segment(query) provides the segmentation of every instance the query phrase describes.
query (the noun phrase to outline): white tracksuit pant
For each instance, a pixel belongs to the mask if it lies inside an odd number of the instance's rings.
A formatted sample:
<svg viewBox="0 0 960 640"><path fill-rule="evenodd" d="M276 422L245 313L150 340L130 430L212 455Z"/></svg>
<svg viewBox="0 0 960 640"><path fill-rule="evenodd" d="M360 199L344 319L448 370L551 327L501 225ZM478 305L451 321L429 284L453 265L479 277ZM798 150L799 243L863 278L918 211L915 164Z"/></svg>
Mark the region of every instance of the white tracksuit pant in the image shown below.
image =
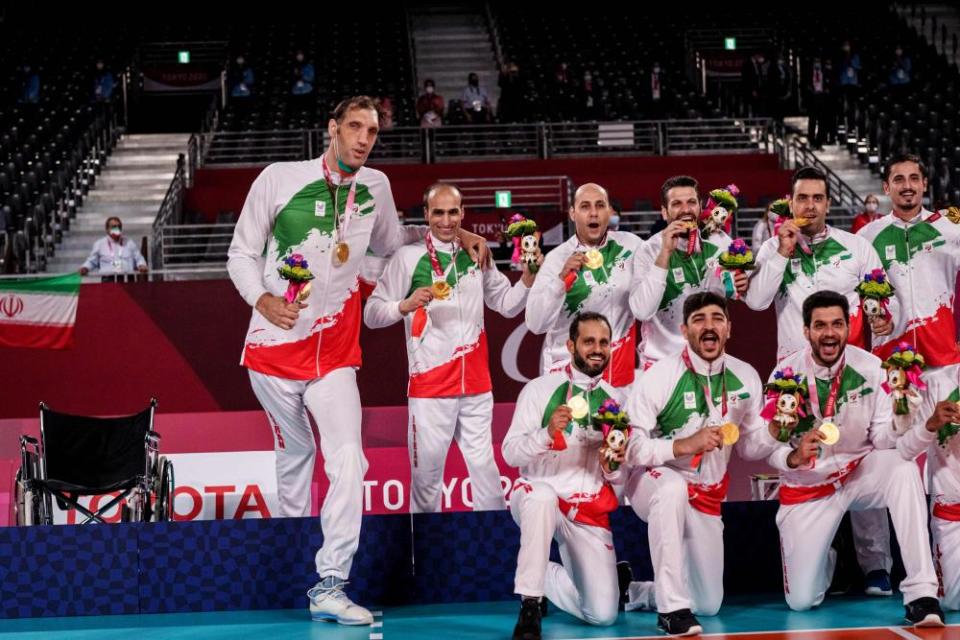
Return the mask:
<svg viewBox="0 0 960 640"><path fill-rule="evenodd" d="M353 558L358 547L363 507L363 479L368 467L361 445L361 407L354 368L344 367L332 371L323 378L307 381L290 380L249 371L254 392L267 414L274 432L280 515L286 517L310 516L310 491L316 455L314 435L306 413L309 409L318 427L325 471L330 483L320 514L324 539L323 546L316 554L316 567L320 576L334 575L346 580L349 576Z"/></svg>
<svg viewBox="0 0 960 640"><path fill-rule="evenodd" d="M499 472L494 456L491 430L492 426L493 396L489 393L445 398L409 398L408 448L411 466L411 494L410 509L412 513L441 512L443 473L451 441L455 438L466 463L469 472L474 510L493 510L506 508Z"/></svg>
<svg viewBox="0 0 960 640"><path fill-rule="evenodd" d="M510 502L511 515L522 531L515 583L515 593L525 596L546 598L568 613L588 623L599 625L609 625L614 623L618 615L619 591L612 532L604 528L571 521L560 511L556 492L546 483L519 478L514 484ZM551 541L556 537L563 565L549 561Z"/></svg>
<svg viewBox="0 0 960 640"><path fill-rule="evenodd" d="M667 613L682 609L690 609L697 615L716 615L723 600L724 546L722 517L703 513L689 504L687 480L673 468L661 466L645 471L631 473L625 490L637 515L648 524L648 536L654 575L655 606L660 613ZM638 597L646 601L649 594L648 583L635 583L631 584L629 608L649 608L647 602L634 602Z"/></svg>
<svg viewBox="0 0 960 640"><path fill-rule="evenodd" d="M937 573L940 583L940 598L943 609L960 610L960 521L952 521L933 516L930 520L934 546L933 553Z"/></svg>
<svg viewBox="0 0 960 640"><path fill-rule="evenodd" d="M871 509L863 511L855 511L851 513L851 521L854 545L859 566L865 574L875 570L884 570L889 573L893 563L890 547L890 533L887 513L887 509Z"/></svg>
<svg viewBox="0 0 960 640"><path fill-rule="evenodd" d="M792 610L805 610L822 603L831 578L833 561L830 546L845 511L888 508L896 531L907 575L900 585L905 604L921 597L937 597L937 583L928 538L926 504L919 472L914 462L904 460L896 450L874 450L865 456L848 481L829 496L797 504L780 506L776 519L780 531L786 602Z"/></svg>

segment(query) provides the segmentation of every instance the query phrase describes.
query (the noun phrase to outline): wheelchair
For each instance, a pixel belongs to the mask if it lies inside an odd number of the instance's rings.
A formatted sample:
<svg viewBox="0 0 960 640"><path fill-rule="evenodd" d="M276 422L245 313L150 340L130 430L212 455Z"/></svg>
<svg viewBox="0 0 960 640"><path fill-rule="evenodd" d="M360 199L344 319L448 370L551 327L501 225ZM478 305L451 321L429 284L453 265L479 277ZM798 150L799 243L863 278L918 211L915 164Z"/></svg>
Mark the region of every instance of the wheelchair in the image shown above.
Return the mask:
<svg viewBox="0 0 960 640"><path fill-rule="evenodd" d="M105 522L104 515L120 504L120 520L124 522L155 522L172 520L175 483L173 463L159 453L160 435L152 429L157 401L152 398L147 408L135 415L107 418L77 416L53 411L45 403L40 404L40 440L27 435L20 435L21 464L16 474L14 504L16 524L21 526L54 524L54 500L61 510L75 509L83 519L82 524ZM78 502L79 496L104 495L118 493L102 506L92 511Z"/></svg>

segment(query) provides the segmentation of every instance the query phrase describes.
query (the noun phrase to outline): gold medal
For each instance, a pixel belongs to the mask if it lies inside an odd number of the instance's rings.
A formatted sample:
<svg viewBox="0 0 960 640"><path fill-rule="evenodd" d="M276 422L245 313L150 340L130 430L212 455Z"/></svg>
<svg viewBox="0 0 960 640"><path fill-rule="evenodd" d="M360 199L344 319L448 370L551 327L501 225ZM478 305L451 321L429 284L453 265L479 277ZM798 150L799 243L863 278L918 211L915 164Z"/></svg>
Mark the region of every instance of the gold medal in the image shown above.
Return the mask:
<svg viewBox="0 0 960 640"><path fill-rule="evenodd" d="M796 226L801 228L807 225L811 222L811 218L799 217L794 217L793 220Z"/></svg>
<svg viewBox="0 0 960 640"><path fill-rule="evenodd" d="M566 406L570 409L573 420L580 420L588 414L589 410L589 404L582 394L570 398L566 403Z"/></svg>
<svg viewBox="0 0 960 640"><path fill-rule="evenodd" d="M585 253L586 261L586 266L590 269L598 269L602 267L604 263L603 257L600 251L596 249L591 249Z"/></svg>
<svg viewBox="0 0 960 640"><path fill-rule="evenodd" d="M333 258L335 266L340 266L346 263L349 259L350 252L349 245L345 242L338 242L336 245Z"/></svg>
<svg viewBox="0 0 960 640"><path fill-rule="evenodd" d="M435 298L439 300L445 300L450 296L451 289L450 285L444 280L437 280L432 283L431 290Z"/></svg>
<svg viewBox="0 0 960 640"><path fill-rule="evenodd" d="M698 226L696 221L689 220L687 221L683 221L683 225L688 231L694 229Z"/></svg>
<svg viewBox="0 0 960 640"><path fill-rule="evenodd" d="M819 426L819 431L824 436L822 443L829 446L836 444L839 440L840 435L838 426L831 422L825 422Z"/></svg>
<svg viewBox="0 0 960 640"><path fill-rule="evenodd" d="M722 437L724 446L730 446L736 443L739 438L739 429L737 425L731 422L727 422L720 426L720 430Z"/></svg>
<svg viewBox="0 0 960 640"><path fill-rule="evenodd" d="M311 290L311 282L306 282L297 294L296 297L296 302L302 302L308 298L310 294Z"/></svg>

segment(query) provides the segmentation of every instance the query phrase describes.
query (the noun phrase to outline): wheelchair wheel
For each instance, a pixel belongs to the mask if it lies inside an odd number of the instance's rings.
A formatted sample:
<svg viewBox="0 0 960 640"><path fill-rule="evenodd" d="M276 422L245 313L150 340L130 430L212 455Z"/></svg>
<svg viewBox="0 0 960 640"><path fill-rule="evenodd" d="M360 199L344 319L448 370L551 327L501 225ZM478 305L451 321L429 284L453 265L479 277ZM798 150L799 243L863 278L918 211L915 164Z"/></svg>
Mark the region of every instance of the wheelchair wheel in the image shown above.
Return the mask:
<svg viewBox="0 0 960 640"><path fill-rule="evenodd" d="M164 457L160 457L157 465L159 469L158 480L158 486L156 492L156 500L153 506L153 516L152 520L160 522L169 521L173 520L173 502L175 485L174 470L172 462Z"/></svg>

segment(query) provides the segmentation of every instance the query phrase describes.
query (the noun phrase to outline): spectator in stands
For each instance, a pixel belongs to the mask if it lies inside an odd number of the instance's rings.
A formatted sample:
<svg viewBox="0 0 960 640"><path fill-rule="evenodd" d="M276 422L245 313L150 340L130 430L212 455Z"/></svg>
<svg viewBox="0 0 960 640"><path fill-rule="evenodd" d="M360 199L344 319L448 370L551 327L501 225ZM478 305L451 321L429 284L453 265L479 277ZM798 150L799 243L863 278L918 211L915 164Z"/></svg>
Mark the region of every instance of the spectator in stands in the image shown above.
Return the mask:
<svg viewBox="0 0 960 640"><path fill-rule="evenodd" d="M854 51L849 40L842 43L838 66L838 84L840 95L838 100L844 120L848 128L853 123L856 106L860 93L859 73L861 69L860 55Z"/></svg>
<svg viewBox="0 0 960 640"><path fill-rule="evenodd" d="M429 78L424 81L424 90L417 100L415 107L420 126L426 128L441 126L443 120L445 104L443 96L436 93L434 80Z"/></svg>
<svg viewBox="0 0 960 640"><path fill-rule="evenodd" d="M107 280L117 275L132 274L136 271L143 273L147 272L147 264L136 243L124 237L122 233L122 221L117 217L111 217L106 220L105 227L107 235L95 242L90 255L80 268L81 275L86 275L91 272L99 272Z"/></svg>
<svg viewBox="0 0 960 640"><path fill-rule="evenodd" d="M108 103L111 101L113 92L115 87L115 82L113 74L106 68L102 60L98 60L95 67L96 69L94 80L94 101L98 103Z"/></svg>
<svg viewBox="0 0 960 640"><path fill-rule="evenodd" d="M778 219L778 215L770 210L774 202L771 201L762 215L755 224L752 231L751 248L755 256L759 252L760 248L766 240L775 235L776 223Z"/></svg>
<svg viewBox="0 0 960 640"><path fill-rule="evenodd" d="M475 73L468 74L468 83L463 92L461 102L464 116L468 124L483 124L491 122L492 118L492 109L488 95L484 88L479 85L479 76Z"/></svg>
<svg viewBox="0 0 960 640"><path fill-rule="evenodd" d="M553 78L547 87L547 108L551 118L555 120L563 120L574 119L578 114L577 96L578 88L567 62L561 62L556 65Z"/></svg>
<svg viewBox="0 0 960 640"><path fill-rule="evenodd" d="M818 56L813 59L807 74L806 90L807 94L808 114L808 143L815 149L822 149L824 142L829 141L835 134L835 111L833 103L831 70L829 60L825 61Z"/></svg>
<svg viewBox="0 0 960 640"><path fill-rule="evenodd" d="M228 85L231 97L249 97L252 93L252 89L255 79L253 70L247 63L243 55L238 55L235 62L228 72Z"/></svg>
<svg viewBox="0 0 960 640"><path fill-rule="evenodd" d="M291 93L296 96L307 95L313 93L313 84L315 80L315 73L313 65L307 60L303 51L298 49L295 58L295 63L293 68L294 82Z"/></svg>
<svg viewBox="0 0 960 640"><path fill-rule="evenodd" d="M498 102L498 118L501 123L512 123L521 121L523 117L522 109L524 97L523 81L517 64L511 62L503 65L497 82L500 89L500 96Z"/></svg>
<svg viewBox="0 0 960 640"><path fill-rule="evenodd" d="M851 233L855 234L863 227L881 217L879 210L879 198L874 194L868 194L864 200L865 207L863 211L852 220Z"/></svg>
<svg viewBox="0 0 960 640"><path fill-rule="evenodd" d="M394 109L391 98L387 96L379 98L381 108L380 127L380 132L394 128L395 124L394 115Z"/></svg>
<svg viewBox="0 0 960 640"><path fill-rule="evenodd" d="M20 102L28 104L37 104L39 100L41 84L39 74L29 64L25 64L22 68L21 73L21 83Z"/></svg>
<svg viewBox="0 0 960 640"><path fill-rule="evenodd" d="M767 78L767 89L769 97L769 113L780 122L793 106L793 95L794 81L792 71L784 53L780 51L774 64L770 65Z"/></svg>
<svg viewBox="0 0 960 640"><path fill-rule="evenodd" d="M667 112L666 103L666 82L665 75L659 62L653 62L648 73L643 76L640 85L641 95L643 99L643 109L647 118L654 119L661 119L665 117Z"/></svg>
<svg viewBox="0 0 960 640"><path fill-rule="evenodd" d="M756 51L743 65L741 73L741 84L746 106L748 111L748 115L753 116L761 115L764 110L763 103L767 94L766 84L767 80L767 65L765 55L762 51Z"/></svg>
<svg viewBox="0 0 960 640"><path fill-rule="evenodd" d="M902 46L898 44L894 51L894 56L890 65L889 80L889 84L896 93L904 93L911 83L912 79L912 62L910 57L904 53Z"/></svg>

